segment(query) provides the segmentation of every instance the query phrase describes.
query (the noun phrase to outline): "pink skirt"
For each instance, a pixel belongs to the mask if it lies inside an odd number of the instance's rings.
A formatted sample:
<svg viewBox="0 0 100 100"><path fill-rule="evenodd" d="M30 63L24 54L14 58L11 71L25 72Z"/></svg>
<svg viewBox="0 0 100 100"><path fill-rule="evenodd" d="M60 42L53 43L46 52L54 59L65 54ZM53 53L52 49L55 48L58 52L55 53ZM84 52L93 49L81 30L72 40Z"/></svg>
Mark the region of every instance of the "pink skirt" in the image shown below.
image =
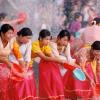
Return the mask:
<svg viewBox="0 0 100 100"><path fill-rule="evenodd" d="M18 97L16 89L12 86L12 83L9 77L10 75L10 70L7 66L6 64L2 63L0 63L0 100L19 100Z"/></svg>
<svg viewBox="0 0 100 100"><path fill-rule="evenodd" d="M32 69L28 70L25 77L23 78L16 76L12 74L11 79L13 83L13 85L16 89L18 94L19 100L37 100L38 99L36 93L37 95L36 90L36 88L34 76ZM18 65L14 64L16 68L16 65L18 68Z"/></svg>
<svg viewBox="0 0 100 100"><path fill-rule="evenodd" d="M72 71L70 71L68 70L63 78L64 85L64 89L65 97L69 99L75 99L76 98L76 100L77 100L77 98L81 98L88 99L92 98L93 94L93 91L90 83L87 79L84 81L80 81L74 77Z"/></svg>
<svg viewBox="0 0 100 100"><path fill-rule="evenodd" d="M54 63L55 62L51 62L47 61L49 62L41 60L39 66L39 100L65 100L64 97L64 92L62 79L59 68L58 64Z"/></svg>
<svg viewBox="0 0 100 100"><path fill-rule="evenodd" d="M96 73L97 79L97 83L100 84L100 71Z"/></svg>

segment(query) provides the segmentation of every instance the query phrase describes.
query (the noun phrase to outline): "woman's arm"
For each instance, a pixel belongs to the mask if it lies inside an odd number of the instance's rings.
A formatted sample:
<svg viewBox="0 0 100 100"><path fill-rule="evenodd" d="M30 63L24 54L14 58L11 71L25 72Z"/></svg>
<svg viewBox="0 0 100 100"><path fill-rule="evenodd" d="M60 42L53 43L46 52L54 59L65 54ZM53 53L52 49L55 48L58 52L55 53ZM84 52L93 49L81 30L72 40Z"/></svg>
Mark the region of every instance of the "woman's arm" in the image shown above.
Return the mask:
<svg viewBox="0 0 100 100"><path fill-rule="evenodd" d="M7 64L10 69L12 67L12 63L5 57L1 57L0 55L0 62L3 63Z"/></svg>
<svg viewBox="0 0 100 100"><path fill-rule="evenodd" d="M76 60L72 58L71 53L70 44L69 42L66 48L65 47L65 52L64 52L67 59L70 65L71 64L75 64L75 62Z"/></svg>
<svg viewBox="0 0 100 100"><path fill-rule="evenodd" d="M95 86L95 79L92 79L86 70L86 67L90 66L89 65L88 61L87 63L86 61L85 63L82 67L83 72L84 72L87 77L91 82L92 86ZM95 77L94 76L94 78L95 78Z"/></svg>
<svg viewBox="0 0 100 100"><path fill-rule="evenodd" d="M29 66L31 61L31 51L32 45L31 47L31 42L30 40L28 44L27 42L26 51L24 55L24 58L26 70Z"/></svg>
<svg viewBox="0 0 100 100"><path fill-rule="evenodd" d="M22 54L21 55L19 44L15 41L14 40L12 51L14 55L18 61L19 63L22 67L23 68L25 68L25 64Z"/></svg>
<svg viewBox="0 0 100 100"><path fill-rule="evenodd" d="M37 54L40 58L45 60L46 61L52 61L63 64L64 63L66 63L66 60L62 60L58 58L53 56L53 54L49 54L49 56L47 56L43 53L42 52L38 52Z"/></svg>
<svg viewBox="0 0 100 100"><path fill-rule="evenodd" d="M34 55L35 55L41 58L42 59L46 60L47 61L52 61L60 63L65 63L67 61L62 60L57 57L55 57L52 53L51 47L49 45L45 46L43 52L41 49L38 42L33 42L32 45L32 56L34 59Z"/></svg>
<svg viewBox="0 0 100 100"><path fill-rule="evenodd" d="M18 18L11 20L6 20L2 21L2 24L11 24L12 25L21 24L26 21L27 17L26 13L22 12L20 12L18 16Z"/></svg>

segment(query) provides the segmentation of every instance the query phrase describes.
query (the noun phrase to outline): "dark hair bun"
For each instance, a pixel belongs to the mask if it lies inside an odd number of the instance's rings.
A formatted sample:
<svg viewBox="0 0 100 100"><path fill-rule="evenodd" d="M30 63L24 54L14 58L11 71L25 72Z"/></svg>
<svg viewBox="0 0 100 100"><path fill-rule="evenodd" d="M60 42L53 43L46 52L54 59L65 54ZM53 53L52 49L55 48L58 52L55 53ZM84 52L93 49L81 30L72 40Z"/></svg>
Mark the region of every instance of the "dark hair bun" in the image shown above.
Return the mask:
<svg viewBox="0 0 100 100"><path fill-rule="evenodd" d="M91 46L92 49L95 50L100 50L100 41L95 41Z"/></svg>
<svg viewBox="0 0 100 100"><path fill-rule="evenodd" d="M18 36L32 36L32 32L30 28L24 27L26 28L23 28L18 32L17 33Z"/></svg>

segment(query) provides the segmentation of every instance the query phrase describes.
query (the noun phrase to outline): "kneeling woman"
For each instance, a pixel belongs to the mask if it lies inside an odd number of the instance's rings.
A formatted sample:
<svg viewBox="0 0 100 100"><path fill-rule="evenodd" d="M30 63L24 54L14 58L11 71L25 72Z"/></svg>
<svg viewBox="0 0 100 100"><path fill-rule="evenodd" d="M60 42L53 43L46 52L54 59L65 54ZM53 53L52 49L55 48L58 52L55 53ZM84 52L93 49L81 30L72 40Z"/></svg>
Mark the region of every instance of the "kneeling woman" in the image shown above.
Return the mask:
<svg viewBox="0 0 100 100"><path fill-rule="evenodd" d="M62 70L61 67L60 67L62 75L63 75L64 89L65 97L69 99L72 99L77 100L77 98L82 98L86 99L92 97L92 88L88 80L87 79L83 81L81 81L77 79L73 76L74 74L73 75L73 70L75 67L76 65L76 67L79 66L75 64L75 59L72 59L70 52L70 34L67 30L62 30L58 35L57 37L57 41L55 42L51 42L50 45L52 49L52 51L55 56L56 57L61 59L65 59L67 63L68 62L69 64L70 65L66 64L66 69L63 68Z"/></svg>
<svg viewBox="0 0 100 100"><path fill-rule="evenodd" d="M62 63L66 62L63 60L63 61L53 56L51 52L51 47L50 49L49 43L51 38L50 33L48 30L44 29L40 31L39 35L39 39L36 41L32 43L32 58L39 57L41 58L41 60L39 64L39 100L46 100L44 99L51 100L64 100L64 95L63 84L61 76L59 69L58 63Z"/></svg>
<svg viewBox="0 0 100 100"><path fill-rule="evenodd" d="M8 56L10 55L12 48L13 45L11 37L12 37L14 31L13 27L8 24L5 24L1 26L0 35L0 100L20 100L16 97L18 97L16 91L15 93L15 89L10 83L10 78L9 78L11 70L13 66L11 62L9 61Z"/></svg>
<svg viewBox="0 0 100 100"><path fill-rule="evenodd" d="M24 27L26 28L22 28L17 34L17 38L16 36L13 40L14 41L13 44L12 54L9 57L10 60L13 64L14 65L12 71L11 78L13 85L16 89L18 93L19 99L20 100L35 100L37 99L36 94L36 89L35 84L34 77L32 69L32 66L30 65L31 59L31 41L32 31L28 28Z"/></svg>

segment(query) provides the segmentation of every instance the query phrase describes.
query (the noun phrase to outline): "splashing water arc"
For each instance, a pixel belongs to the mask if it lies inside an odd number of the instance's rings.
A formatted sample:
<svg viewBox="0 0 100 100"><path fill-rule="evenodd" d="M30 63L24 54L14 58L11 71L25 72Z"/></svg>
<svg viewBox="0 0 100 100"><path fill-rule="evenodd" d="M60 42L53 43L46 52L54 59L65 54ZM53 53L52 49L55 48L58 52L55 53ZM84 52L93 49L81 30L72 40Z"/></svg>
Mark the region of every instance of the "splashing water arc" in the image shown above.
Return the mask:
<svg viewBox="0 0 100 100"><path fill-rule="evenodd" d="M61 16L63 11L61 10L63 9L59 9L60 3L62 6L63 1L62 3L63 0L59 0L59 3L58 0L0 0L1 1L0 6L0 10L1 12L5 12L10 16L12 16L13 14L14 17L19 15L19 17L26 17L18 13L23 12L25 12L27 16L27 22L26 20L25 24L20 25L19 28L24 27L22 26L27 26L31 28L34 34L33 39L37 39L39 31L40 31L42 26L45 24L47 29L49 29L51 32L52 26L54 29L55 30L51 33L57 34L57 33L59 29L59 20Z"/></svg>

